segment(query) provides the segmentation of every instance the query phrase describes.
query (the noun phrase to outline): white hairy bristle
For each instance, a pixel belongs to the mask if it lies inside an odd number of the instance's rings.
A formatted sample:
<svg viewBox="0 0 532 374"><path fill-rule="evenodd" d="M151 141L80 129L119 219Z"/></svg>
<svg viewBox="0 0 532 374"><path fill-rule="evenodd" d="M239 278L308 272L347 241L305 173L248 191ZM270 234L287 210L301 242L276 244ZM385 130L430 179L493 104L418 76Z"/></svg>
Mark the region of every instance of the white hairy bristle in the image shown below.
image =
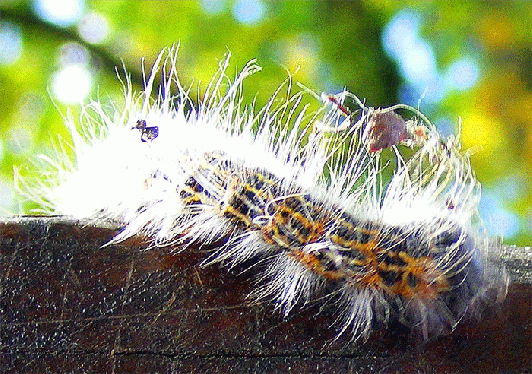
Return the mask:
<svg viewBox="0 0 532 374"><path fill-rule="evenodd" d="M228 59L224 59L199 104L193 103L177 78L175 50L160 54L144 91L138 96L127 87L125 110L109 113L96 101L86 106L82 124L69 123L73 138L74 162L65 155L47 160L55 177L28 193L50 213L71 215L77 218L118 221L124 228L113 241L139 235L149 238L154 245L177 245L222 243L204 263L221 263L228 267L256 262L261 273L254 275L257 287L252 297L272 300L285 314L308 302L336 302L340 334L351 334L353 340L368 336L374 327L395 320L421 332L426 337L451 331L467 312L477 312L482 304L504 297L507 281L505 271L492 263L499 248L479 228L477 209L481 189L456 138L442 139L427 119L414 109L402 106L384 109L367 108L348 91L335 96L323 95L318 112L310 112L303 103L306 91L292 93L289 79L261 110L242 105L242 80L261 69L253 61L247 64L232 83L225 75ZM162 65L168 74L162 92L175 92L153 98L154 75ZM405 120L393 110L408 110L416 119ZM359 107L353 114L343 106L350 101ZM383 162L381 151L385 149L393 158Z"/></svg>

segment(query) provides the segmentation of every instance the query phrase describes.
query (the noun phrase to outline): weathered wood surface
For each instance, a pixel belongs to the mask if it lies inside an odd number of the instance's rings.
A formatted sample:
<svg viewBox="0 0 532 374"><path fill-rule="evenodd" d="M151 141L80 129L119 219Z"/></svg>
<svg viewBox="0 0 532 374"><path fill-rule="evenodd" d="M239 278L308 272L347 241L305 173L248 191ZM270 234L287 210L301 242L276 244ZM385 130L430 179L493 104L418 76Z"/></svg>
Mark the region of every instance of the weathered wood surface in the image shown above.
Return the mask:
<svg viewBox="0 0 532 374"><path fill-rule="evenodd" d="M269 305L250 305L246 297L253 286L250 274L236 274L214 266L204 267L198 266L205 254L192 248L179 253L168 248L147 249L138 238L118 245L103 246L114 234L111 228L97 228L61 217L24 218L0 220L0 371L7 373L261 373L532 373L532 255L526 251L514 257L510 249L504 256L514 280L502 308L486 313L480 321L465 321L450 335L428 342L421 342L404 333L387 330L378 332L365 344L334 341L335 329L329 327L334 318L334 310L321 310L314 305L284 318Z"/></svg>

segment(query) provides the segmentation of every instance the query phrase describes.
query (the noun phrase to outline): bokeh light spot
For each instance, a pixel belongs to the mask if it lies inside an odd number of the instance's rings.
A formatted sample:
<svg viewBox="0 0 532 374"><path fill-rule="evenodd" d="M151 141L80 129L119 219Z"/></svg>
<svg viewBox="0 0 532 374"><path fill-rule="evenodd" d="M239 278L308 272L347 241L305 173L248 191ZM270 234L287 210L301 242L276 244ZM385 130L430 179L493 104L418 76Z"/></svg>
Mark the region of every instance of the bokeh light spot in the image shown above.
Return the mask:
<svg viewBox="0 0 532 374"><path fill-rule="evenodd" d="M261 20L264 16L265 10L265 6L261 0L238 0L234 5L233 10L233 14L237 22L249 25L256 23Z"/></svg>
<svg viewBox="0 0 532 374"><path fill-rule="evenodd" d="M83 13L85 5L83 0L35 0L33 9L37 16L45 21L55 24L61 27L68 27L74 24L79 20Z"/></svg>
<svg viewBox="0 0 532 374"><path fill-rule="evenodd" d="M440 117L434 120L433 122L437 129L443 138L446 138L455 133L455 126L454 122L448 117L446 116L444 117Z"/></svg>
<svg viewBox="0 0 532 374"><path fill-rule="evenodd" d="M497 150L506 148L505 144L506 140L501 130L504 127L496 119L481 112L476 111L468 113L463 112L463 122L468 126L461 126L461 141L465 147L475 147L479 155L483 157L493 157Z"/></svg>
<svg viewBox="0 0 532 374"><path fill-rule="evenodd" d="M479 68L477 62L473 58L465 57L454 62L448 67L444 79L448 88L460 91L464 91L473 87L479 79Z"/></svg>
<svg viewBox="0 0 532 374"><path fill-rule="evenodd" d="M62 102L68 104L79 103L87 97L90 91L92 84L92 78L91 74L87 68L80 64L71 64L62 68L52 76L52 90L55 96Z"/></svg>
<svg viewBox="0 0 532 374"><path fill-rule="evenodd" d="M491 235L500 236L504 238L511 238L517 234L519 230L519 220L517 215L502 207L502 203L498 194L489 190L485 189L479 205L479 211L481 216L482 216L488 231Z"/></svg>
<svg viewBox="0 0 532 374"><path fill-rule="evenodd" d="M19 28L15 25L9 22L0 22L0 64L4 65L8 65L13 63L17 61L21 54L22 50L22 37Z"/></svg>
<svg viewBox="0 0 532 374"><path fill-rule="evenodd" d="M65 66L72 64L90 64L90 53L85 47L80 44L73 42L69 42L64 44L59 48L58 53L58 61L60 65Z"/></svg>
<svg viewBox="0 0 532 374"><path fill-rule="evenodd" d="M430 103L435 103L440 101L444 97L445 93L441 85L441 81L437 68L435 54L431 45L419 36L420 18L416 12L409 10L401 10L391 19L385 27L382 38L383 47L388 56L396 61L401 75L409 85L403 86L403 92L398 94L403 98L409 97L409 99L404 101L412 106L417 101L422 98Z"/></svg>
<svg viewBox="0 0 532 374"><path fill-rule="evenodd" d="M419 84L423 84L432 80L437 76L437 72L435 58L432 48L427 42L420 40L416 40L416 42L410 45L408 49L401 55L399 60L401 73L404 78L410 82L417 85Z"/></svg>
<svg viewBox="0 0 532 374"><path fill-rule="evenodd" d="M108 36L109 32L109 25L106 18L100 14L92 12L89 12L82 18L78 25L78 32L81 38L89 43L94 44L98 44L104 42Z"/></svg>
<svg viewBox="0 0 532 374"><path fill-rule="evenodd" d="M391 58L400 58L406 51L410 50L412 45L418 37L419 23L419 15L415 12L408 10L401 10L388 22L384 29L382 39L383 45L386 52Z"/></svg>

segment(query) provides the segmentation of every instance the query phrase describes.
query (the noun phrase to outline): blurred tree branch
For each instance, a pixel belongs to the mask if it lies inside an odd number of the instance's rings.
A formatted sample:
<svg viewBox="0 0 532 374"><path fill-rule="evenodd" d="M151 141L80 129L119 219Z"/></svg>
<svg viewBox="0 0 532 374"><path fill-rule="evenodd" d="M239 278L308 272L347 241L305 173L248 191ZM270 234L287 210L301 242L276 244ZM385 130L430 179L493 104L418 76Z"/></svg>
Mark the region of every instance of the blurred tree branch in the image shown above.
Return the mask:
<svg viewBox="0 0 532 374"><path fill-rule="evenodd" d="M124 65L123 61L107 51L104 47L88 43L80 37L73 27L67 28L62 28L42 20L37 17L25 6L26 10L3 7L1 7L0 12L2 20L11 22L17 24L31 32L38 33L44 33L54 38L67 42L75 42L81 45L91 53L92 58L97 57L99 61L105 67L104 71L115 71L116 68ZM132 83L143 87L145 80L141 71L128 66L127 73L130 77Z"/></svg>

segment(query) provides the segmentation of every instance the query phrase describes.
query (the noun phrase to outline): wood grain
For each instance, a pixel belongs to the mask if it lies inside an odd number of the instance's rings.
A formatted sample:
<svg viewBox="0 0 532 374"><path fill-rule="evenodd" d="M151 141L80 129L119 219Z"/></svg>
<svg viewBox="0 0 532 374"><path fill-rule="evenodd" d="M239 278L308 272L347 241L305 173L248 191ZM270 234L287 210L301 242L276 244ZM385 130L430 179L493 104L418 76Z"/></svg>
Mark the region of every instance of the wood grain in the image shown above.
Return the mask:
<svg viewBox="0 0 532 374"><path fill-rule="evenodd" d="M525 256L516 259L506 253L510 272L516 281L511 284L508 297L502 307L488 310L479 321L463 321L453 333L429 342L423 342L394 327L376 333L365 343L351 343L346 339L335 340L334 309L317 305L307 306L285 318L270 305L253 305L246 297L254 286L252 271L199 266L207 251L191 247L181 250L174 248L148 248L138 237L117 245L104 246L117 231L109 227L96 227L64 217L20 217L0 220L0 372L9 373L289 373L532 373L532 260Z"/></svg>

